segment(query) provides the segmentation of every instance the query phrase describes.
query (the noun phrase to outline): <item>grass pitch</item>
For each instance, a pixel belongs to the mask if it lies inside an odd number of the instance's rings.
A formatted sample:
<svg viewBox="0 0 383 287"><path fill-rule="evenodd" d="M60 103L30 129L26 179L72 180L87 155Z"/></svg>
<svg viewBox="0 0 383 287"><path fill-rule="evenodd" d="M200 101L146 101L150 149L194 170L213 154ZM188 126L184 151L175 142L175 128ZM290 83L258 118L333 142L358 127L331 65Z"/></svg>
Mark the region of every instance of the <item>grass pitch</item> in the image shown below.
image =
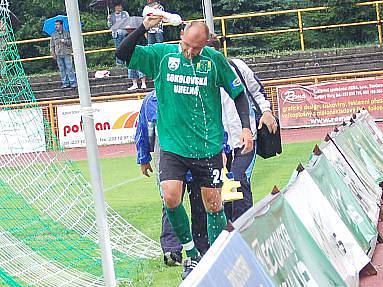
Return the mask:
<svg viewBox="0 0 383 287"><path fill-rule="evenodd" d="M161 209L162 205L154 174L149 178L142 176L139 167L136 163L135 157L125 157L121 158L101 159L101 166L103 174L106 200L109 204L133 225L158 242L161 229ZM298 143L287 144L283 146L283 155L266 160L258 158L252 176L252 185L254 201L258 201L271 191L275 184L281 189L288 181L292 173L300 162L305 164L308 160L310 154L316 142L304 142ZM161 258L148 262L147 270L143 270L139 277L132 286L154 286L158 287L167 286L169 287L178 286L181 281L180 279L181 267L166 267L163 263ZM81 161L77 163L88 179L89 173L86 161Z"/></svg>

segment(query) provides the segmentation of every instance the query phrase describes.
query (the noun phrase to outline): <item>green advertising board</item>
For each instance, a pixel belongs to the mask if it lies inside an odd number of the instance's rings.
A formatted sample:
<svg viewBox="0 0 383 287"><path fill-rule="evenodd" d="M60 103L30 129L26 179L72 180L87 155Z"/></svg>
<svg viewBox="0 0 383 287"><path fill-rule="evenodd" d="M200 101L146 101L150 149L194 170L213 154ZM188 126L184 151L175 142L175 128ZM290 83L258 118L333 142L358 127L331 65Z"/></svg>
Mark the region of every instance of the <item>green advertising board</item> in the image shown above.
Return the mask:
<svg viewBox="0 0 383 287"><path fill-rule="evenodd" d="M365 212L361 206L358 200L348 186L344 183L342 179L331 164L323 154L319 156L314 156L307 166L306 169L314 181L333 208L353 235L355 239L366 254L374 247L377 235L377 229Z"/></svg>
<svg viewBox="0 0 383 287"><path fill-rule="evenodd" d="M264 269L277 286L302 286L315 287L338 286L347 286L346 284L318 245L313 239L289 205L282 194L280 194L268 203L260 202L265 206L257 210L257 207L251 210L235 222L235 227L239 229L242 236L263 266Z"/></svg>
<svg viewBox="0 0 383 287"><path fill-rule="evenodd" d="M375 152L372 148L369 148L368 141L361 131L355 128L355 124L349 127L345 127L332 138L335 144L347 161L366 187L373 192L377 203L380 201L382 191L378 184L383 180L383 173L379 170L378 165L379 158L375 158L371 155Z"/></svg>
<svg viewBox="0 0 383 287"><path fill-rule="evenodd" d="M284 192L284 197L301 222L334 267L348 286L358 286L359 280L359 273L370 261L370 259L358 244L353 235L348 229L324 195L323 195L318 186L307 171L303 170L299 174L295 182L289 185Z"/></svg>
<svg viewBox="0 0 383 287"><path fill-rule="evenodd" d="M378 221L380 209L374 190L371 190L360 175L356 173L354 169L350 166L348 161L345 159L336 146L334 142L328 141L320 145L320 149L323 153L326 158L331 164L336 171L339 176L342 180L352 192L364 211L365 211L371 221L376 226Z"/></svg>

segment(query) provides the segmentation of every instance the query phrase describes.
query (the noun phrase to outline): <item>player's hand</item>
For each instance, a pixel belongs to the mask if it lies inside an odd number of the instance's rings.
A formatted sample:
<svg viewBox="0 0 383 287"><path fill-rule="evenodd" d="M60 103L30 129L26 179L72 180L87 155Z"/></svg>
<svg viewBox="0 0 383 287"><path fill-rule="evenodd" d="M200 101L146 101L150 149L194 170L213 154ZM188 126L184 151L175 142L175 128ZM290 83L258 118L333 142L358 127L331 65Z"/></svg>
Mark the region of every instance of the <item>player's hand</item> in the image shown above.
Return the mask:
<svg viewBox="0 0 383 287"><path fill-rule="evenodd" d="M51 55L53 59L56 59L57 58L55 54L53 52Z"/></svg>
<svg viewBox="0 0 383 287"><path fill-rule="evenodd" d="M150 177L149 170L152 174L153 171L150 163L144 163L146 164L142 164L140 165L142 173L147 177Z"/></svg>
<svg viewBox="0 0 383 287"><path fill-rule="evenodd" d="M146 30L151 30L149 29L156 26L163 20L163 16L156 15L146 16L143 22L143 24Z"/></svg>
<svg viewBox="0 0 383 287"><path fill-rule="evenodd" d="M277 131L277 129L278 125L276 120L272 113L269 111L267 111L263 113L261 118L260 119L258 129L261 129L263 124L265 124L267 127L270 133L274 133L274 135Z"/></svg>
<svg viewBox="0 0 383 287"><path fill-rule="evenodd" d="M247 128L243 128L242 131L240 139L241 146L243 147L241 154L246 154L252 151L253 149L253 136L251 130Z"/></svg>

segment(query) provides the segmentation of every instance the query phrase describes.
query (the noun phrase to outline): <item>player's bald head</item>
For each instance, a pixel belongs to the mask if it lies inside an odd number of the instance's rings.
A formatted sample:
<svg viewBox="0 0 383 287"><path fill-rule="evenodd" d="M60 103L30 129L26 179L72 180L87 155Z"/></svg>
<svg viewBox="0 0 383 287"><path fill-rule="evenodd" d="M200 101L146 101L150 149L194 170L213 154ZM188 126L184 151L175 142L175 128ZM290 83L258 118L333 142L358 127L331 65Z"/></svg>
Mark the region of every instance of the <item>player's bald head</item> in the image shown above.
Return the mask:
<svg viewBox="0 0 383 287"><path fill-rule="evenodd" d="M203 22L197 21L193 21L185 26L184 31L184 35L189 34L198 35L202 38L206 38L206 42L208 40L210 32L208 26Z"/></svg>
<svg viewBox="0 0 383 287"><path fill-rule="evenodd" d="M181 32L182 39L181 46L182 44L183 51L186 58L190 58L195 56L200 53L203 48L206 44L208 40L209 36L209 30L206 24L202 22L196 21L186 25L185 29Z"/></svg>

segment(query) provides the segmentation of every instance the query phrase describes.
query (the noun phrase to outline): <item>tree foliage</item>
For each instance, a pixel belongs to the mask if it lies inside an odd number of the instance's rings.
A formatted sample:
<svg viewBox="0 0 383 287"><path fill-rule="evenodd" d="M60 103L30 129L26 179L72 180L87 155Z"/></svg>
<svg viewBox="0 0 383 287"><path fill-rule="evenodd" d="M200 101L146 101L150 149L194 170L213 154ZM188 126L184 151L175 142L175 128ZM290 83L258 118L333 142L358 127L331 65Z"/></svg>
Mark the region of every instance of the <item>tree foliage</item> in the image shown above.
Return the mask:
<svg viewBox="0 0 383 287"><path fill-rule="evenodd" d="M303 12L303 22L305 26L316 26L340 23L349 23L357 21L367 21L376 19L375 10L373 6L356 7L357 0L260 0L256 1L242 0L226 0L216 1L212 0L214 15L218 16L247 13L324 6L328 7L326 11ZM14 25L17 39L26 39L44 37L48 36L42 32L43 21L58 14L65 14L65 0L10 0L11 9L20 20L20 24L15 21ZM356 27L333 29L327 29L315 31L305 31L305 39L306 47L313 48L340 46L345 44L374 42L377 37L377 30L373 25ZM268 35L232 40L229 46L233 54L237 51L252 53L280 50L294 50L299 49L299 34L295 32L273 35ZM297 28L298 24L297 14L291 13L226 21L226 28L228 33L240 33ZM106 29L106 10L95 10L88 7L91 0L80 0L79 2L83 31L90 31ZM177 0L165 0L161 2L166 10L177 12L185 19L194 19L203 17L202 0L181 1ZM20 53L23 58L45 55L49 54L47 42L19 46ZM110 35L102 35L95 37L85 37L86 49L109 47L114 46ZM105 53L103 54L94 54L88 58L88 62L91 66L100 65L113 65L113 53ZM146 0L125 0L124 7L131 15L140 15ZM47 69L56 69L54 61L46 62L39 61L27 64L28 72L40 72ZM179 31L173 28L167 28L165 35L168 40L177 38ZM219 22L216 22L216 30L221 31Z"/></svg>

